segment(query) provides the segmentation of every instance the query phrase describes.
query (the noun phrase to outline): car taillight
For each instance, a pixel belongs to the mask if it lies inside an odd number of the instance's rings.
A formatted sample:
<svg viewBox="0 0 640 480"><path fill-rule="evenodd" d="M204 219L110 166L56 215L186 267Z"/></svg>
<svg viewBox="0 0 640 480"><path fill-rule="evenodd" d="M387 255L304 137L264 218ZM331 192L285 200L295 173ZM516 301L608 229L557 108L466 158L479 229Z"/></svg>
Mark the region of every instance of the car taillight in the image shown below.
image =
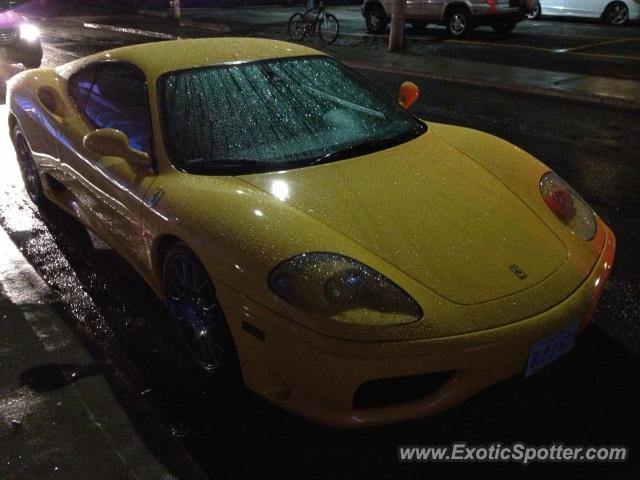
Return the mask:
<svg viewBox="0 0 640 480"><path fill-rule="evenodd" d="M545 203L558 219L574 233L586 240L590 240L594 238L597 228L597 224L595 214L592 209L563 179L553 172L548 172L540 179L540 190Z"/></svg>
<svg viewBox="0 0 640 480"><path fill-rule="evenodd" d="M490 12L496 12L497 10L497 1L499 0L485 0L487 5L490 7L490 9L489 7Z"/></svg>

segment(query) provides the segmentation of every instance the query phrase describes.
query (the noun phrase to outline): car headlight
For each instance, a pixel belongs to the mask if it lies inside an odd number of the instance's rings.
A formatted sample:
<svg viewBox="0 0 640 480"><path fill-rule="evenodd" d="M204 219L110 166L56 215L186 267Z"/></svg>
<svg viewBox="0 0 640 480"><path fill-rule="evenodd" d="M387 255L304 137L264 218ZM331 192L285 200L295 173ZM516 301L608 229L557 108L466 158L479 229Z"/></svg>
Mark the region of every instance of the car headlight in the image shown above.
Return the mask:
<svg viewBox="0 0 640 480"><path fill-rule="evenodd" d="M563 179L553 172L548 172L540 179L540 190L544 201L557 218L575 234L588 241L594 239L597 229L597 224L595 214L593 210Z"/></svg>
<svg viewBox="0 0 640 480"><path fill-rule="evenodd" d="M403 290L383 275L355 260L338 254L328 253L306 253L294 257L277 266L271 273L268 280L270 288L280 297L297 308L344 323L364 325L393 325L410 323L422 318L422 311L416 302Z"/></svg>
<svg viewBox="0 0 640 480"><path fill-rule="evenodd" d="M22 24L20 27L20 38L29 42L32 42L38 39L40 35L40 29L34 25L30 24Z"/></svg>

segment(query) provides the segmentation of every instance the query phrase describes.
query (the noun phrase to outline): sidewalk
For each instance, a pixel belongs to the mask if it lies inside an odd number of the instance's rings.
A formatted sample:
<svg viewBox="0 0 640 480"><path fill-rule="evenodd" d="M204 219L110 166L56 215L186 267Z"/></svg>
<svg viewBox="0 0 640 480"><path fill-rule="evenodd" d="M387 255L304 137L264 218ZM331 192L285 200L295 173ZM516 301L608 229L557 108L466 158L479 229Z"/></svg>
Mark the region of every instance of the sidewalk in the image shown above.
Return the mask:
<svg viewBox="0 0 640 480"><path fill-rule="evenodd" d="M46 479L50 478L106 480L135 479L166 479L175 478L165 466L161 464L145 444L126 413L121 407L104 375L107 366L97 364L50 305L56 298L44 282L26 261L4 230L0 228L0 364L0 479Z"/></svg>
<svg viewBox="0 0 640 480"><path fill-rule="evenodd" d="M341 20L341 31L354 32L362 30L362 33L343 33L333 46L326 46L315 39L307 40L308 45L331 54L353 67L360 69L405 74L408 79L415 77L530 95L568 99L627 110L640 110L640 82L630 80L464 60L430 54L420 49L429 39L408 36L408 49L399 53L389 53L386 48L386 36L366 34L362 26L363 21L357 6L331 7ZM226 8L184 9L181 27L170 19L145 15L112 16L85 23L87 27L111 30L157 38L170 38L217 35L256 36L285 40L289 40L286 33L288 17L299 7Z"/></svg>

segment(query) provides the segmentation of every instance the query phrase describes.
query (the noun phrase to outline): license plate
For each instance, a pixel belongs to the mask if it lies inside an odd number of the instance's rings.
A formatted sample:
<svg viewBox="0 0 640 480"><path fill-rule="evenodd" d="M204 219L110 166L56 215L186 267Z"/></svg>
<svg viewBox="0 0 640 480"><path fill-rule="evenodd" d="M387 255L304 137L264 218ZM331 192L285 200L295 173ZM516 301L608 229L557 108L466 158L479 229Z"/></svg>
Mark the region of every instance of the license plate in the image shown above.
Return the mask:
<svg viewBox="0 0 640 480"><path fill-rule="evenodd" d="M570 351L574 344L578 328L578 321L569 327L537 342L531 347L525 371L525 378L527 378L546 366L552 363Z"/></svg>

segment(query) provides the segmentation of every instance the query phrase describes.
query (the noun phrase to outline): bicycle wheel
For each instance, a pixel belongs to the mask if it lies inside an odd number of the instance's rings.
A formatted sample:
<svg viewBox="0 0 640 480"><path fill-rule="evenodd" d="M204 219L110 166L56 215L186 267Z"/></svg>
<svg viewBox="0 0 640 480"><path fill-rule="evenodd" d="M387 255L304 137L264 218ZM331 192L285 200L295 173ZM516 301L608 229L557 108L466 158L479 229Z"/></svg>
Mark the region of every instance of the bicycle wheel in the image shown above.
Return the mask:
<svg viewBox="0 0 640 480"><path fill-rule="evenodd" d="M326 14L322 20L319 25L319 35L322 41L327 44L331 44L337 39L339 32L339 23L337 19L334 15L330 14Z"/></svg>
<svg viewBox="0 0 640 480"><path fill-rule="evenodd" d="M288 24L288 32L291 39L295 41L301 41L305 38L307 20L303 15L299 13L294 13L290 18Z"/></svg>

